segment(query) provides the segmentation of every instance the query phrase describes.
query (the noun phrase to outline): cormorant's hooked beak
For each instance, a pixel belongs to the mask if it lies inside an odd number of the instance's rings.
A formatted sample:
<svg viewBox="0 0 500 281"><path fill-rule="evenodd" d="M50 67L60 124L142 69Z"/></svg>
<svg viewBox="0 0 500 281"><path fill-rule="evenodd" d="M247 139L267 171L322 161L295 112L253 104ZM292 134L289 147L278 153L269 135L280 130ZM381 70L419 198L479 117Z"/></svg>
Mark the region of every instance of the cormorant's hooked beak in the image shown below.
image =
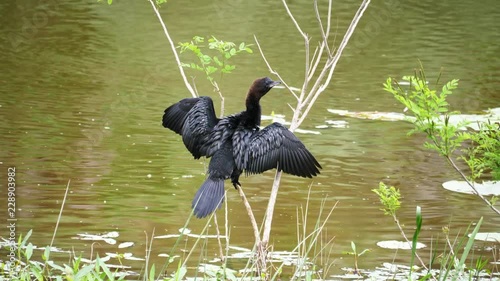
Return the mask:
<svg viewBox="0 0 500 281"><path fill-rule="evenodd" d="M281 81L274 81L269 85L270 87L271 88L277 85L281 84Z"/></svg>

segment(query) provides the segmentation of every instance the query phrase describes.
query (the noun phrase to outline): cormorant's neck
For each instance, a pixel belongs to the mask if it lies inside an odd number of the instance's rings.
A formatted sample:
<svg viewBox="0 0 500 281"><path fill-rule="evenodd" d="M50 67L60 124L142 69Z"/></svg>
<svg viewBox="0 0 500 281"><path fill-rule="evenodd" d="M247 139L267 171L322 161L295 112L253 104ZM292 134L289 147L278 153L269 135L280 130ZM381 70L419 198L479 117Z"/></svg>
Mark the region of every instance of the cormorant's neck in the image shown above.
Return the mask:
<svg viewBox="0 0 500 281"><path fill-rule="evenodd" d="M261 108L259 103L260 99L260 95L250 92L247 97L246 102L246 112L248 125L253 125L260 126L261 116Z"/></svg>

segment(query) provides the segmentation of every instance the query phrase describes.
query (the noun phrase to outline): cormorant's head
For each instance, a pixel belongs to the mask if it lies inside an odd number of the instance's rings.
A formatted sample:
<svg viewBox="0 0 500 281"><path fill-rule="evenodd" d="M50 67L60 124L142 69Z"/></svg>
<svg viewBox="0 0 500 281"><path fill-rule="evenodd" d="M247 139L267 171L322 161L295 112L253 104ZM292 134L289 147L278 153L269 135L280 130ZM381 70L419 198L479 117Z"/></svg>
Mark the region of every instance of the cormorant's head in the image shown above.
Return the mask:
<svg viewBox="0 0 500 281"><path fill-rule="evenodd" d="M249 94L256 95L258 95L255 97L259 99L263 96L268 92L275 86L282 83L279 81L274 81L267 77L263 77L265 78L261 78L254 81L250 89Z"/></svg>

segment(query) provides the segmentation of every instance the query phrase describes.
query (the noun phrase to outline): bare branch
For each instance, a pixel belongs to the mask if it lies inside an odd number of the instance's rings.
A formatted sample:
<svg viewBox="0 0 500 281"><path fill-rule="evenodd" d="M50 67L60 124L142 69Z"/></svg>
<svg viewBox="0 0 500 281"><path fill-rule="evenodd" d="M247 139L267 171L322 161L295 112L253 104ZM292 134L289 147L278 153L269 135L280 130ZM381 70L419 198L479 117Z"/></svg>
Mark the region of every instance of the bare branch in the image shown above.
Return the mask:
<svg viewBox="0 0 500 281"><path fill-rule="evenodd" d="M448 161L452 166L461 176L473 190L475 194L476 195L481 199L495 212L500 215L500 210L498 210L495 206L491 204L492 203L481 194L478 191L475 187L473 182L470 181L467 177L458 167L455 163L450 156L446 156L446 158Z"/></svg>
<svg viewBox="0 0 500 281"><path fill-rule="evenodd" d="M277 198L277 194L279 189L282 172L277 170L275 176L269 200L265 218L263 234L262 241L266 246L269 241L270 233L271 229L272 221L274 210L275 203Z"/></svg>
<svg viewBox="0 0 500 281"><path fill-rule="evenodd" d="M354 31L360 19L367 8L371 0L364 0L360 6L340 44L334 55L332 59L328 59L324 67L316 81L304 103L307 104L307 107L297 123L294 128L297 128L304 121L307 114L310 110L319 96L324 90L331 80L333 73L337 63L340 58L342 53ZM325 81L323 83L323 79L328 71L328 75ZM294 125L292 122L292 126Z"/></svg>
<svg viewBox="0 0 500 281"><path fill-rule="evenodd" d="M220 118L221 116L221 119L224 115L225 103L225 99L220 90L218 86L218 83L213 80L211 80L211 84L213 85L215 91L218 93L221 100Z"/></svg>
<svg viewBox="0 0 500 281"><path fill-rule="evenodd" d="M309 74L308 79L311 80L316 71L316 69L319 64L319 63L321 60L325 44L323 40L322 42L318 44L321 46L315 48L315 53L314 51L313 57L311 61L313 61L313 65L312 68L309 69Z"/></svg>
<svg viewBox="0 0 500 281"><path fill-rule="evenodd" d="M61 221L62 214L66 200L68 193L71 180L72 179L69 179L66 188L65 195L64 195L60 210L56 223L51 241L50 245L50 249L51 248L55 239L56 234L58 229L59 222Z"/></svg>
<svg viewBox="0 0 500 281"><path fill-rule="evenodd" d="M304 76L305 76L302 89L300 95L298 99L298 108L300 108L307 89L308 84L309 80L308 78L309 68L309 40L310 40L308 36L305 32L303 32L295 18L291 12L286 2L286 0L282 0L284 6L286 10L292 21L301 35L304 39L304 44L306 45L305 52L305 72ZM300 113L300 110L297 110L293 117L293 119L297 119Z"/></svg>
<svg viewBox="0 0 500 281"><path fill-rule="evenodd" d="M264 54L262 49L256 36L254 34L254 39L261 55L269 70L271 74L276 75L281 82L292 94L297 100L299 99L298 97L288 84L284 80L277 71L276 71L271 67Z"/></svg>
<svg viewBox="0 0 500 281"><path fill-rule="evenodd" d="M239 194L242 199L245 206L247 210L248 215L250 219L252 226L254 232L255 242L257 245L261 243L260 235L258 226L257 225L252 209L243 191L241 186L238 186L238 190Z"/></svg>
<svg viewBox="0 0 500 281"><path fill-rule="evenodd" d="M331 20L332 4L333 0L329 0L329 5L328 10L327 21L326 36L327 40L330 33L331 24Z"/></svg>
<svg viewBox="0 0 500 281"><path fill-rule="evenodd" d="M400 231L400 232L405 240L410 246L410 249L412 246L412 241L409 240L404 231L401 224L400 223L398 219L394 213L393 215L392 215L395 222ZM423 268L425 268L427 271L428 269L423 261L419 255L415 252L415 255L420 262Z"/></svg>
<svg viewBox="0 0 500 281"><path fill-rule="evenodd" d="M328 32L325 33L325 31L321 19L318 8L317 0L315 0L314 3L314 8L316 16L317 21L319 25L319 29L320 29L323 40L323 43L327 43L328 41ZM328 26L330 21L331 5L331 0L329 1L329 5L330 5L328 12ZM331 53L329 48L328 44L325 44L327 49L328 53ZM329 26L326 28L329 29Z"/></svg>
<svg viewBox="0 0 500 281"><path fill-rule="evenodd" d="M216 213L215 212L213 218L214 220L216 232L216 235L219 248L220 253L220 257L223 262L225 259L224 253L222 247L221 238L220 240L220 235L219 226Z"/></svg>
<svg viewBox="0 0 500 281"><path fill-rule="evenodd" d="M198 97L199 95L199 93L198 93L195 81L195 77L192 76L191 79L193 84L193 88L195 93L195 97Z"/></svg>
<svg viewBox="0 0 500 281"><path fill-rule="evenodd" d="M180 73L182 77L186 87L193 97L197 97L196 93L192 87L189 83L185 74L178 55L176 51L175 45L169 33L155 4L153 0L149 0L158 18L166 36L169 42Z"/></svg>
<svg viewBox="0 0 500 281"><path fill-rule="evenodd" d="M309 57L310 55L310 50L309 46L310 42L310 37L309 39L306 35L305 40L305 42L304 43L306 47L305 50L305 61L304 80L303 85L300 96L299 101L300 107L302 106L302 102L304 97L307 90L308 84L309 82L308 75L310 67ZM295 113L294 116L295 118Z"/></svg>
<svg viewBox="0 0 500 281"><path fill-rule="evenodd" d="M295 19L288 6L285 0L282 0L284 6L288 14L292 20L296 27L299 32L304 39L307 40L307 34L303 32L298 23Z"/></svg>
<svg viewBox="0 0 500 281"><path fill-rule="evenodd" d="M304 121L307 115L311 109L319 95L325 90L329 83L332 77L335 68L331 67L329 70L329 73L327 78L325 82L321 85L319 87L315 92L311 92L311 93L307 98L305 102L307 106L298 122L297 127ZM320 76L322 77L324 76L324 72L322 72ZM319 79L318 77L318 81L320 81Z"/></svg>
<svg viewBox="0 0 500 281"><path fill-rule="evenodd" d="M229 238L230 240L229 236L228 219L228 206L227 201L229 200L225 200L225 209L224 207L225 213L225 238L226 242L225 249L227 254L229 251L229 247L230 243ZM227 189L225 192L225 198L227 198Z"/></svg>

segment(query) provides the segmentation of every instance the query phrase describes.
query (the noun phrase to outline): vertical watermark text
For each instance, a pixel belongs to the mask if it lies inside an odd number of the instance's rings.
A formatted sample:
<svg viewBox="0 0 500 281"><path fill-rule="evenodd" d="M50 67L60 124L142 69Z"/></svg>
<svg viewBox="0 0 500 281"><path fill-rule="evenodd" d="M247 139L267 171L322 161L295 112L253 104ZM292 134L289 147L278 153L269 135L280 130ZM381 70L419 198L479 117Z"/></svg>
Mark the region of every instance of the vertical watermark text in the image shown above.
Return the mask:
<svg viewBox="0 0 500 281"><path fill-rule="evenodd" d="M9 249L6 259L6 263L9 269L9 274L11 277L14 273L14 270L16 262L16 253L17 249L16 232L16 224L17 220L16 215L16 167L8 167L7 170L7 215L8 213L6 227L9 231L8 239L9 243Z"/></svg>

